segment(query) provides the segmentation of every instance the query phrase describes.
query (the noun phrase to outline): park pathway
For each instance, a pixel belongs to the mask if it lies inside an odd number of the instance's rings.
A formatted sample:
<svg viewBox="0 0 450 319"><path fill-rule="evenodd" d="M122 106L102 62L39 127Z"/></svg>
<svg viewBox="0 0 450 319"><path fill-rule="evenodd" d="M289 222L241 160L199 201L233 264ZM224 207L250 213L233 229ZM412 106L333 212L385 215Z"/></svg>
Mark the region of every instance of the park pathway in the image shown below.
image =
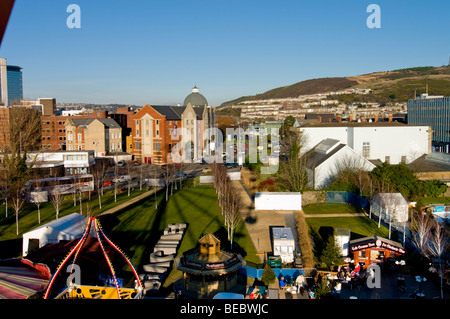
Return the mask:
<svg viewBox="0 0 450 319"><path fill-rule="evenodd" d="M262 263L267 252L272 252L271 231L271 227L290 227L294 233L294 237L297 238L296 231L295 211L267 211L261 210L255 211L253 201L251 195L241 181L232 181L232 187L234 192L240 194L241 203L242 203L240 212L248 232L253 242L254 246ZM296 243L298 247L297 240Z"/></svg>

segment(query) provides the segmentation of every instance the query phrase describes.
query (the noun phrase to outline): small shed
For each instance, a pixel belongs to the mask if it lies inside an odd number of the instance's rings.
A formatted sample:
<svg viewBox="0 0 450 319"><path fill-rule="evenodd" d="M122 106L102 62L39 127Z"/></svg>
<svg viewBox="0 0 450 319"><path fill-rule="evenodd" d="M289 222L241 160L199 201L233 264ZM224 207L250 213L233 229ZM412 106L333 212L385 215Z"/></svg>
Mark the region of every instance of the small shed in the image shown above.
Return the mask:
<svg viewBox="0 0 450 319"><path fill-rule="evenodd" d="M273 246L274 252L272 253L276 256L280 256L282 260L282 263L292 263L294 260L295 242L291 228L277 227L272 228L273 238Z"/></svg>
<svg viewBox="0 0 450 319"><path fill-rule="evenodd" d="M372 214L379 217L388 223L389 221L402 223L408 221L409 213L409 204L404 198L401 193L379 193L374 196L370 210Z"/></svg>
<svg viewBox="0 0 450 319"><path fill-rule="evenodd" d="M350 229L341 229L339 228L335 230L335 240L338 247L340 248L341 256L346 257L348 256L349 252L349 245L351 232Z"/></svg>
<svg viewBox="0 0 450 319"><path fill-rule="evenodd" d="M23 256L26 256L30 252L36 249L38 249L50 243L58 243L61 241L68 241L81 238L85 229L87 221L87 218L77 213L73 213L71 214L54 220L38 227L28 232L23 234Z"/></svg>

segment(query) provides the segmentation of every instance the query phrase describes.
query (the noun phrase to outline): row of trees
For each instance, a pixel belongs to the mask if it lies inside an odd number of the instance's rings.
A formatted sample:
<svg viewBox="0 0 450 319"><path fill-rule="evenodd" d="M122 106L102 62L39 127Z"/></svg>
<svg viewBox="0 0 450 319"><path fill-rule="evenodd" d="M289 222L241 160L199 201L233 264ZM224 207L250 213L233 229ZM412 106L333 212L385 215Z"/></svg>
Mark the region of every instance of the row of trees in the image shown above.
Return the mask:
<svg viewBox="0 0 450 319"><path fill-rule="evenodd" d="M14 210L16 218L16 234L19 235L19 226L18 222L19 214L25 204L25 184L32 177L34 161L32 160L27 162L27 155L32 151L40 149L41 125L41 119L38 111L18 107L16 108L6 108L1 110L0 117L0 184L1 194L6 203L6 207L10 204ZM6 215L9 213L6 208Z"/></svg>
<svg viewBox="0 0 450 319"><path fill-rule="evenodd" d="M240 212L241 201L240 194L234 191L230 178L227 174L227 170L225 166L214 162L212 165L213 184L217 193L219 205L221 209L228 235L228 240L230 240L232 250L233 244L234 232L236 228L240 223L242 219Z"/></svg>

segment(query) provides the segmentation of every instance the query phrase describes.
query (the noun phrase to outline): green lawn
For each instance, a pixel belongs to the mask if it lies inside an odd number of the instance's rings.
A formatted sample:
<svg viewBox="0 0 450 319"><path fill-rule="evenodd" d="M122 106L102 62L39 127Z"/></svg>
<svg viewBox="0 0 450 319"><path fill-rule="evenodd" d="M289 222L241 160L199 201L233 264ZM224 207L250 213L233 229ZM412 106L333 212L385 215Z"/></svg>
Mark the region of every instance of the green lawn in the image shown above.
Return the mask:
<svg viewBox="0 0 450 319"><path fill-rule="evenodd" d="M39 226L38 219L38 212L37 207L33 204L27 204L19 214L19 236L16 235L16 218L13 208L10 206L8 210L8 217L6 217L5 208L4 204L0 206L0 242L10 240L21 238L23 234ZM114 202L114 191L108 191L102 197L102 209L99 208L98 196L91 196L91 201L87 198L83 199L82 204L82 214L86 216L87 204L91 209L91 215L96 216L105 211L144 193L145 189L141 191L137 190L131 192L129 197L126 191L117 195L117 202ZM54 220L56 217L56 212L51 202L47 203L43 203L40 207L40 215L41 225ZM60 210L59 218L75 212L80 213L79 199L74 207L72 195L68 195L63 205Z"/></svg>
<svg viewBox="0 0 450 319"><path fill-rule="evenodd" d="M229 244L226 239L226 230L223 225L223 219L217 201L217 195L212 185L198 185L184 188L175 192L166 204L164 190L158 193L158 210L156 210L153 196L133 207L116 213L112 216L105 218L105 223L110 225L109 235L128 255L135 267L139 269L149 262L149 255L168 224L177 223L188 223L187 230L178 251L178 256L188 250L195 248L200 237L207 232L213 233L221 239L221 244L224 249L229 250ZM260 263L253 244L246 230L243 221L235 231L235 242L233 250L242 254L246 260L256 263ZM180 271L173 269L167 281L167 285L182 275Z"/></svg>
<svg viewBox="0 0 450 319"><path fill-rule="evenodd" d="M214 233L221 241L222 248L230 251L230 246L227 240L227 232L223 224L223 217L217 201L217 195L212 185L198 185L176 190L166 204L165 197L165 190L159 191L156 196L158 208L155 207L155 196L152 195L113 214L103 215L100 220L103 228L107 234L127 255L137 269L141 270L143 265L149 263L149 255L168 224L177 223L188 223L187 230L178 251L178 256L188 250L195 248L200 237L207 232ZM27 205L20 215L19 222L20 235L16 237L15 228L15 216L10 208L8 219L4 217L4 205L0 210L0 249L14 242L15 250L21 251L21 238L22 234L38 226L37 219L37 208L33 205ZM249 262L259 264L260 261L243 221L235 231L233 250L240 253ZM143 193L145 191L134 191L129 198L126 192L119 195L117 203L114 203L114 192L109 192L102 197L102 211L98 207L98 198L93 196L89 204L92 208L92 215L97 216L102 212ZM41 225L55 218L55 212L51 203L41 205ZM78 211L80 206L73 207L73 200L69 196L60 213L60 217ZM127 265L121 264L117 270L128 278L131 270ZM174 269L167 280L168 285L175 279L181 276L181 272ZM86 214L87 199L83 205L83 215Z"/></svg>
<svg viewBox="0 0 450 319"><path fill-rule="evenodd" d="M335 229L339 228L350 229L351 233L351 240L359 238L368 236L377 235L383 237L388 238L388 229L382 226L379 229L376 221L370 220L368 217L362 216L360 217L348 217L310 218L306 218L306 220L311 229L315 231L315 232L319 232L321 228L331 227Z"/></svg>
<svg viewBox="0 0 450 319"><path fill-rule="evenodd" d="M304 208L305 214L320 214L331 213L338 214L336 217L317 217L305 218L310 230L310 235L314 243L314 254L317 259L319 259L326 244L329 237L336 228L350 229L351 235L350 240L375 235L382 237L388 238L389 230L382 226L379 229L376 221L370 219L364 215L360 216L339 216L339 214L353 212L358 212L360 208L345 204L314 204Z"/></svg>
<svg viewBox="0 0 450 319"><path fill-rule="evenodd" d="M306 215L311 214L341 214L354 213L358 213L363 212L361 208L349 204L325 203L319 203L307 205L302 208Z"/></svg>
<svg viewBox="0 0 450 319"><path fill-rule="evenodd" d="M422 197L421 200L422 204L426 205L429 204L449 204L450 202L450 197Z"/></svg>

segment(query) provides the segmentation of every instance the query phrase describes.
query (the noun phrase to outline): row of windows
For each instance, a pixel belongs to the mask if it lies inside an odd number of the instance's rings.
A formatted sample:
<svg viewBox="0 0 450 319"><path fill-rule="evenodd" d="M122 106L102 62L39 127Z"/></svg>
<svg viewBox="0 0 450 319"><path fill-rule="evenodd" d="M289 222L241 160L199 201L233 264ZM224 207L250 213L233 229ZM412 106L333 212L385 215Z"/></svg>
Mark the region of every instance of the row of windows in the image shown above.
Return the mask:
<svg viewBox="0 0 450 319"><path fill-rule="evenodd" d="M43 136L42 138L43 142L45 140L51 140L54 138L50 136L45 137L47 136ZM60 136L59 139L61 141L66 140L66 137L64 137Z"/></svg>

